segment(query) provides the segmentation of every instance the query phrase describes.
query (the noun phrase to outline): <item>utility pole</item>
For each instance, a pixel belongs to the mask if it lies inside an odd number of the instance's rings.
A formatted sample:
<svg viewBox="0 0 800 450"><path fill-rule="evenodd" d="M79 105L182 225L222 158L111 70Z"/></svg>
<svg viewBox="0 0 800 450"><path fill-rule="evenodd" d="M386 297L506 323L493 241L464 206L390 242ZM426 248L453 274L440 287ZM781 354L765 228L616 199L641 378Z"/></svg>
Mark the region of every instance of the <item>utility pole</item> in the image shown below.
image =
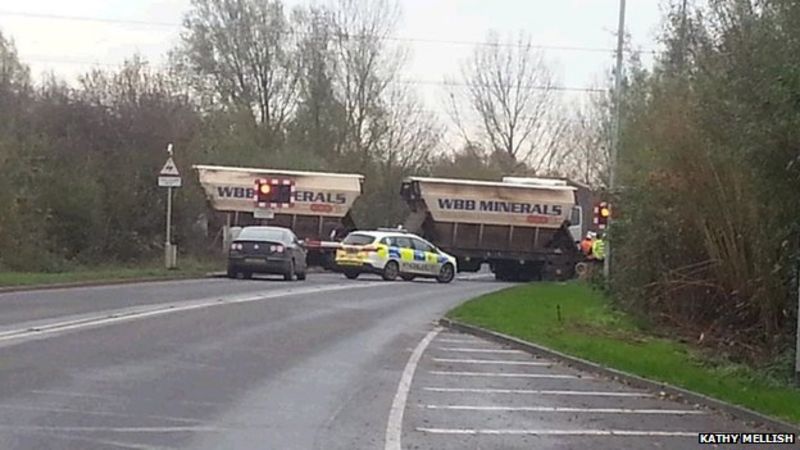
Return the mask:
<svg viewBox="0 0 800 450"><path fill-rule="evenodd" d="M621 94L622 82L623 56L625 21L626 0L620 0L616 61L614 96L614 116L613 129L611 139L611 149L609 173L609 192L612 196L616 187L616 169L621 137L621 102L622 98ZM612 249L611 243L608 238L604 238L605 244L605 253L603 272L606 283L610 280ZM613 218L609 217L609 225ZM612 207L612 217L613 215L613 205Z"/></svg>

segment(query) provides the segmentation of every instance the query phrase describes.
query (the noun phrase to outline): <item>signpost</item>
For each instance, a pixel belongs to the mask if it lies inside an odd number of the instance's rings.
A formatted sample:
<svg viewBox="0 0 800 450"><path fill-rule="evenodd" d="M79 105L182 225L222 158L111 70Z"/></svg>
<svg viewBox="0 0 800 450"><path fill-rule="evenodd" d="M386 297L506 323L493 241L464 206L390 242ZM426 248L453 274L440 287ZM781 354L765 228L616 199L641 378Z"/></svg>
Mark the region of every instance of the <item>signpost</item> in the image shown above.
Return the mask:
<svg viewBox="0 0 800 450"><path fill-rule="evenodd" d="M181 186L181 180L180 175L173 159L173 143L168 143L167 150L169 157L160 172L158 179L158 183L159 187L167 187L166 227L165 240L165 265L167 269L175 269L177 261L177 247L171 243L171 236L172 194L172 189Z"/></svg>
<svg viewBox="0 0 800 450"><path fill-rule="evenodd" d="M259 207L257 206L254 210L254 218L261 219L274 219L274 210L263 207Z"/></svg>

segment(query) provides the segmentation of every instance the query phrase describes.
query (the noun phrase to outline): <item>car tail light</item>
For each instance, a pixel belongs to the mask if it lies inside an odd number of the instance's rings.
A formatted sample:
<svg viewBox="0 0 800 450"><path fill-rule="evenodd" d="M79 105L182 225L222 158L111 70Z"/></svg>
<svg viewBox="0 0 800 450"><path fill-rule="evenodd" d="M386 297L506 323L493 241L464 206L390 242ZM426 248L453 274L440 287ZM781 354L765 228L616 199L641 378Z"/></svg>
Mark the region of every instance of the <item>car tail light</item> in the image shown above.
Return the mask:
<svg viewBox="0 0 800 450"><path fill-rule="evenodd" d="M281 253L284 251L284 247L281 245L274 245L270 246L270 251L276 253Z"/></svg>
<svg viewBox="0 0 800 450"><path fill-rule="evenodd" d="M362 248L362 251L369 252L376 252L378 251L378 247L374 246L366 246Z"/></svg>

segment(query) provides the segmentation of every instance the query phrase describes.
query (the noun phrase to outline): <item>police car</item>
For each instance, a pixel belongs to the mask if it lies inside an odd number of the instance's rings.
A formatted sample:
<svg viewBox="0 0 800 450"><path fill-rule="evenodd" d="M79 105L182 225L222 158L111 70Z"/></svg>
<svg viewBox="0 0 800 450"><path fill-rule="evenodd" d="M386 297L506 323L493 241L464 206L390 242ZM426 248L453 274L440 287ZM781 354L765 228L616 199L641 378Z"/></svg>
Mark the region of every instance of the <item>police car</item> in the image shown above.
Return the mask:
<svg viewBox="0 0 800 450"><path fill-rule="evenodd" d="M441 283L450 283L455 277L457 270L456 258L443 252L419 236L398 229L379 229L375 231L352 231L342 242L341 247L337 250L335 259L337 268L349 279L354 279L363 273L372 273L381 275L384 280L391 281L400 278L406 281L410 281L417 277L434 278Z"/></svg>

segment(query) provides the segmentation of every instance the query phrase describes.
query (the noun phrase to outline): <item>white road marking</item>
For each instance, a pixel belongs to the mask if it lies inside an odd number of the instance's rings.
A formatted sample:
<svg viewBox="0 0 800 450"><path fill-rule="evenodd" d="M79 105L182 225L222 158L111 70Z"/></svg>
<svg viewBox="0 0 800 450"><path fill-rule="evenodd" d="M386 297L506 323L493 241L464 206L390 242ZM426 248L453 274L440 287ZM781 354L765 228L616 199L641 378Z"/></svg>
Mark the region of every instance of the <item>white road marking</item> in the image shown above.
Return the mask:
<svg viewBox="0 0 800 450"><path fill-rule="evenodd" d="M476 411L508 411L531 412L572 413L591 413L614 414L655 414L678 415L702 415L707 413L705 411L695 410L673 409L643 409L621 408L589 408L567 407L525 406L496 406L452 405L420 405L426 409L445 410Z"/></svg>
<svg viewBox="0 0 800 450"><path fill-rule="evenodd" d="M552 436L590 436L594 437L605 436L648 437L697 437L699 432L677 431L658 431L636 430L595 430L591 429L563 430L514 429L458 429L436 428L416 428L417 431L434 434L483 435L529 435Z"/></svg>
<svg viewBox="0 0 800 450"><path fill-rule="evenodd" d="M7 331L0 334L0 342L36 337L78 329L140 319L149 317L222 305L244 303L297 295L370 287L384 283L374 282L376 283L352 284L344 284L303 288L290 288L285 290L267 291L261 294L223 299L218 298L184 302L176 304L171 304L131 311L119 312L108 311L99 316L70 321L50 323L32 328L27 328Z"/></svg>
<svg viewBox="0 0 800 450"><path fill-rule="evenodd" d="M431 331L421 340L412 353L404 369L395 395L391 407L387 424L385 439L385 450L401 450L401 439L402 433L403 417L411 385L417 366L422 355L432 341L443 328L437 327Z"/></svg>
<svg viewBox="0 0 800 450"><path fill-rule="evenodd" d="M35 411L53 413L59 413L113 417L136 418L145 418L163 421L170 421L197 424L204 424L202 420L187 418L166 416L133 414L109 412L88 410L82 410L59 407L47 406L11 405L0 405L0 409L7 409L19 411Z"/></svg>
<svg viewBox="0 0 800 450"><path fill-rule="evenodd" d="M471 344L484 344L488 345L492 343L490 343L474 339L469 339L447 338L439 338L436 342L448 343Z"/></svg>
<svg viewBox="0 0 800 450"><path fill-rule="evenodd" d="M509 349L493 349L477 348L455 347L442 347L437 350L453 352L463 352L486 353L509 354L525 354L527 353L521 350Z"/></svg>
<svg viewBox="0 0 800 450"><path fill-rule="evenodd" d="M44 433L40 432L35 434L50 437L57 437L57 438L90 443L94 446L100 444L105 447L112 447L125 449L142 450L160 450L171 449L168 447L156 447L146 444L142 444L128 443L119 441L86 437L77 436L61 433Z"/></svg>
<svg viewBox="0 0 800 450"><path fill-rule="evenodd" d="M494 277L494 275L492 274L477 274L475 275L462 275L458 276L458 279L463 280L470 280L485 279L489 279Z"/></svg>
<svg viewBox="0 0 800 450"><path fill-rule="evenodd" d="M497 394L548 395L579 396L595 396L618 397L635 397L639 398L646 397L653 397L654 395L649 393L629 392L601 391L586 391L564 390L537 390L515 389L470 388L452 388L424 387L423 390L433 392L460 393Z"/></svg>
<svg viewBox="0 0 800 450"><path fill-rule="evenodd" d="M533 378L556 379L592 379L592 377L586 376L579 377L574 375L560 374L541 374L519 373L489 372L474 372L452 371L429 371L429 374L445 376L463 376L486 377L496 377L519 378Z"/></svg>
<svg viewBox="0 0 800 450"><path fill-rule="evenodd" d="M438 358L437 358L433 358L433 361L437 362L452 363L475 364L513 365L528 366L552 366L553 362L525 361L503 360L471 359Z"/></svg>
<svg viewBox="0 0 800 450"><path fill-rule="evenodd" d="M118 394L112 395L93 394L80 392L72 392L48 390L33 390L28 393L39 395L48 396L61 396L83 398L89 398L111 400L118 401L116 400L126 399L127 397ZM216 402L197 401L187 400L173 400L174 403L189 404L214 407L222 405L222 403ZM143 397L137 397L138 400L159 401L164 399L155 399Z"/></svg>
<svg viewBox="0 0 800 450"><path fill-rule="evenodd" d="M214 432L232 431L231 429L211 426L183 426L161 427L122 427L82 426L37 426L6 424L0 424L0 429L7 429L17 431L52 432L109 432L132 433L169 433Z"/></svg>

